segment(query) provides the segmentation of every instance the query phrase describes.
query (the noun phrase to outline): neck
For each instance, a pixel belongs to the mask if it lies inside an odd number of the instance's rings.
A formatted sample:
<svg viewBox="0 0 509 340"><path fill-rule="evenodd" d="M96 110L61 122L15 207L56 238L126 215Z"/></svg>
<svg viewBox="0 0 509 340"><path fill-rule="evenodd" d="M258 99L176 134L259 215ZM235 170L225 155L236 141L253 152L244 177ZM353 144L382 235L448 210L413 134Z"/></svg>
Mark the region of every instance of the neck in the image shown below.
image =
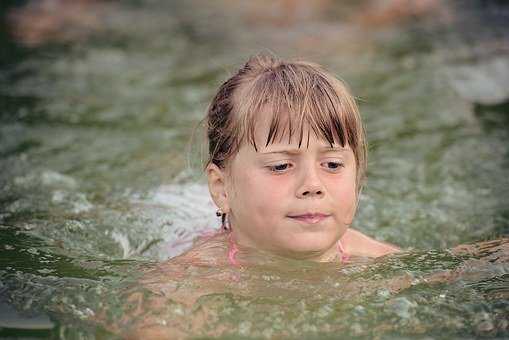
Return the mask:
<svg viewBox="0 0 509 340"><path fill-rule="evenodd" d="M232 263L232 253L233 255L233 259L239 250L260 252L296 260L304 260L318 262L334 262L342 259L342 248L340 241L335 242L330 248L322 252L317 251L315 252L306 252L284 251L262 248L252 242L251 240L240 233L235 229L231 229L228 231L229 253L230 262Z"/></svg>

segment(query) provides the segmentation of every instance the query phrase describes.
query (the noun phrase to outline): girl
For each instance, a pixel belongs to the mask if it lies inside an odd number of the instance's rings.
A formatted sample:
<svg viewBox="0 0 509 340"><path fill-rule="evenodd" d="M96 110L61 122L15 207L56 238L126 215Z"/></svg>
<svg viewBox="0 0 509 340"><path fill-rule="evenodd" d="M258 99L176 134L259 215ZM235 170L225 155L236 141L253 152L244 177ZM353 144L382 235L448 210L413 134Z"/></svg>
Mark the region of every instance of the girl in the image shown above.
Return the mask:
<svg viewBox="0 0 509 340"><path fill-rule="evenodd" d="M398 247L380 242L349 228L355 215L366 171L366 144L363 127L356 103L344 84L314 63L282 61L270 56L258 55L252 58L232 77L221 85L207 112L209 148L209 158L206 169L210 193L216 205L229 243L229 257L232 263L237 263L234 255L239 248L255 249L290 258L323 261L347 260L349 254L371 257L380 256L398 251Z"/></svg>
<svg viewBox="0 0 509 340"><path fill-rule="evenodd" d="M128 313L119 328L134 338L182 338L195 331L204 333L209 321L218 312L205 301L226 294L264 296L267 292L270 296L278 284L264 286L257 278L257 271L285 276L295 287L284 285L285 294L304 296L310 287L319 286L324 279L321 266L310 267L310 261L331 262L346 262L349 256L376 257L399 251L398 247L377 241L349 228L355 215L366 170L366 146L363 127L355 101L343 83L314 63L282 61L269 56L258 55L252 58L232 77L222 84L209 107L207 115L209 158L206 167L209 189L222 224L222 231L201 239L188 251L147 271L140 282L154 295L148 300L145 292L133 293L126 299L130 305L138 306ZM296 268L303 268L302 277L291 272ZM221 329L212 329L208 334L223 334ZM334 267L335 280L341 280L339 271ZM331 286L331 297L338 292L336 286ZM360 289L364 292L373 291L364 284ZM356 283L352 286L358 295L360 285ZM349 292L346 284L342 292Z"/></svg>

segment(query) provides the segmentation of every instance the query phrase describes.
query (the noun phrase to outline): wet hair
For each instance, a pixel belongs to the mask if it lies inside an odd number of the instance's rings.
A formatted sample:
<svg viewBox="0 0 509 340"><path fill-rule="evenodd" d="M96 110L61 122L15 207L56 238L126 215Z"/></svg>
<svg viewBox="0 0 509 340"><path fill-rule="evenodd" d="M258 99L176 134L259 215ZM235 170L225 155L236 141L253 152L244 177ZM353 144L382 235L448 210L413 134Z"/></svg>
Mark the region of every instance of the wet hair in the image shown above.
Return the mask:
<svg viewBox="0 0 509 340"><path fill-rule="evenodd" d="M209 158L207 164L213 163L219 167L225 167L227 162L236 154L244 141L249 142L258 152L258 146L255 139L255 128L262 113L269 109L272 115L265 146L277 141L281 141L286 132L289 144L293 136L297 138L300 148L303 143L309 144L309 135L311 131L318 137L326 141L331 145L336 144L343 146L349 145L355 155L357 174L357 190L361 189L365 176L367 151L364 130L356 102L344 83L323 69L320 65L303 61L285 61L269 55L257 55L252 57L230 78L222 84L209 106L206 119L209 148Z"/></svg>

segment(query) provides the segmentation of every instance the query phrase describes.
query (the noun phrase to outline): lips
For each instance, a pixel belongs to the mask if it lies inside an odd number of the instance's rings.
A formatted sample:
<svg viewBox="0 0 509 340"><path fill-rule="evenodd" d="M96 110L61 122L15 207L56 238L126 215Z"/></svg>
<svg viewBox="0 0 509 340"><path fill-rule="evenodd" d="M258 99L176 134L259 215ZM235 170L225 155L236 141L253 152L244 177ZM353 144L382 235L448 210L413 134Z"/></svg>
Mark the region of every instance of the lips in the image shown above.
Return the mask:
<svg viewBox="0 0 509 340"><path fill-rule="evenodd" d="M330 216L329 214L317 213L308 213L304 214L298 215L293 215L287 216L295 220L308 224L315 224L320 222Z"/></svg>

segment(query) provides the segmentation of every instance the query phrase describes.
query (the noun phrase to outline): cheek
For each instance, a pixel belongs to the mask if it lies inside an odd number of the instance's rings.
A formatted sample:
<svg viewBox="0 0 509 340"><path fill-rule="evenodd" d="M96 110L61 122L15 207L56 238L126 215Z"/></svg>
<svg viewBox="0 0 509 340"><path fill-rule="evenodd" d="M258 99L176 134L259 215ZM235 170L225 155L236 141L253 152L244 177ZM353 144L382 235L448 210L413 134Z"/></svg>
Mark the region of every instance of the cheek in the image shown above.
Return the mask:
<svg viewBox="0 0 509 340"><path fill-rule="evenodd" d="M350 223L353 218L355 214L357 202L357 196L355 180L354 176L350 176L353 177L347 180L340 183L331 183L332 193L332 197L334 206L339 218L346 223Z"/></svg>
<svg viewBox="0 0 509 340"><path fill-rule="evenodd" d="M252 209L259 210L266 213L284 204L284 199L288 197L288 186L285 180L282 176L271 176L263 173L258 169L251 171L243 171L237 172L234 176L235 180L232 184L231 189L232 196L231 197L233 206L244 207L248 207Z"/></svg>
<svg viewBox="0 0 509 340"><path fill-rule="evenodd" d="M346 201L354 200L356 195L356 186L354 181L347 181L339 184L334 187L335 192L337 197L338 195L340 199Z"/></svg>

